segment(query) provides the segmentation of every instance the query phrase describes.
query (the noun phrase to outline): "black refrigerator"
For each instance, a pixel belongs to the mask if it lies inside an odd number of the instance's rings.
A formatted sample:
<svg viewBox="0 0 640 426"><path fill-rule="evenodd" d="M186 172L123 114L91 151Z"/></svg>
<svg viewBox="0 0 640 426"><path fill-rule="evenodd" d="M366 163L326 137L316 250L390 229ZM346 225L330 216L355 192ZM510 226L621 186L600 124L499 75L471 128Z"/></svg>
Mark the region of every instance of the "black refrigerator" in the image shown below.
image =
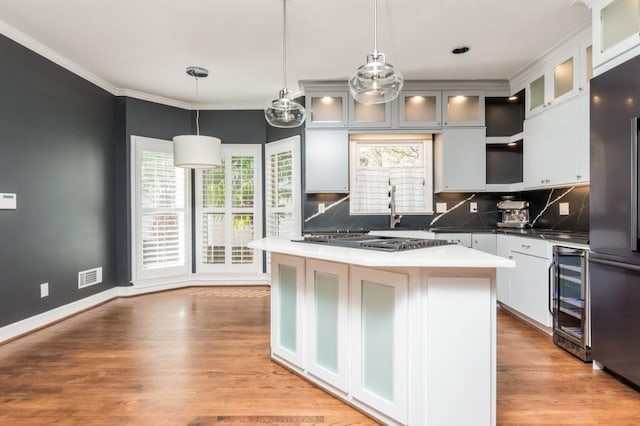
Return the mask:
<svg viewBox="0 0 640 426"><path fill-rule="evenodd" d="M639 202L638 140L640 109L640 56L614 68L592 79L590 89L590 241L589 272L591 299L591 347L593 360L636 385L640 385L640 257L638 200Z"/></svg>

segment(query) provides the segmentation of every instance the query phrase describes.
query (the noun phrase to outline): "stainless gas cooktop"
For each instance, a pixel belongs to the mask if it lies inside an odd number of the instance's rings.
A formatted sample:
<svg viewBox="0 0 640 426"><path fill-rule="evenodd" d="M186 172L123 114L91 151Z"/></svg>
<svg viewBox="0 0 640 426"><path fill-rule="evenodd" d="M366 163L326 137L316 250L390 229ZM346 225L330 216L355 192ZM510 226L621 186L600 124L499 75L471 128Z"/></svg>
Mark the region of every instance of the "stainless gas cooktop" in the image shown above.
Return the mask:
<svg viewBox="0 0 640 426"><path fill-rule="evenodd" d="M376 250L393 252L432 247L452 244L447 241L441 240L437 240L383 236L378 236L361 233L327 233L325 234L316 234L305 236L303 240L297 240L303 242L328 245Z"/></svg>

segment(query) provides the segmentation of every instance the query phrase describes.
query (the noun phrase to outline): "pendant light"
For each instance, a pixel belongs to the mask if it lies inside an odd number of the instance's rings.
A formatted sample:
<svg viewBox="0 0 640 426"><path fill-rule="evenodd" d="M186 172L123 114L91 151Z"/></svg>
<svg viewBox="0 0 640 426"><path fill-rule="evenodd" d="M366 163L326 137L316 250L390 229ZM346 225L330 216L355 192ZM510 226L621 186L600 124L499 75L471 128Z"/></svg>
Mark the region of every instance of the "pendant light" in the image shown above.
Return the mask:
<svg viewBox="0 0 640 426"><path fill-rule="evenodd" d="M180 135L173 138L174 165L178 167L200 169L209 169L221 165L221 140L218 138L200 135L199 122L199 109L196 107L196 135ZM209 70L199 67L191 66L186 69L186 73L190 76L194 77L196 86L196 102L198 102L198 79L208 77Z"/></svg>
<svg viewBox="0 0 640 426"><path fill-rule="evenodd" d="M354 99L363 104L377 104L389 102L397 98L402 87L404 79L401 73L390 64L386 63L385 55L377 50L377 0L374 0L374 50L367 55L365 64L359 67L349 80L349 85L350 91Z"/></svg>
<svg viewBox="0 0 640 426"><path fill-rule="evenodd" d="M292 92L286 88L287 83L286 64L287 24L286 4L287 0L283 0L283 87L279 92L278 99L273 100L264 110L265 119L271 126L283 128L292 128L300 126L304 122L306 114L304 107L292 99Z"/></svg>

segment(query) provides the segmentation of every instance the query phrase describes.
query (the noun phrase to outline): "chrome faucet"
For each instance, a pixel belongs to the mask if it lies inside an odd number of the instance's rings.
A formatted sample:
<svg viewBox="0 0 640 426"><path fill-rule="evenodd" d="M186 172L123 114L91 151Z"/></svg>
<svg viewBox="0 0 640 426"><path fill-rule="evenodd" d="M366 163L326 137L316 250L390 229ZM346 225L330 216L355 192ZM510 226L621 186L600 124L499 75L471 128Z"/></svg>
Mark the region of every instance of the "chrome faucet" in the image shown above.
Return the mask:
<svg viewBox="0 0 640 426"><path fill-rule="evenodd" d="M391 185L391 188L389 192L390 201L389 205L390 209L390 229L393 229L400 223L402 216L396 214L396 198L395 200L396 185Z"/></svg>

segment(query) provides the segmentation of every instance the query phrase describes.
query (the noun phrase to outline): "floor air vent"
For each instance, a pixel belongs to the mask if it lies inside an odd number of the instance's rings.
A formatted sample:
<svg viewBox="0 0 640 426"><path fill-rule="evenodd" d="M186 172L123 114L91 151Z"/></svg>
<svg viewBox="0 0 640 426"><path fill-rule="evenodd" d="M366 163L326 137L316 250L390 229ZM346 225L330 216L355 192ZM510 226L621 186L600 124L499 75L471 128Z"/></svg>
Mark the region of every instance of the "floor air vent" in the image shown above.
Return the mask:
<svg viewBox="0 0 640 426"><path fill-rule="evenodd" d="M98 267L90 270L82 271L78 273L78 288L82 288L97 284L102 282L102 267Z"/></svg>

